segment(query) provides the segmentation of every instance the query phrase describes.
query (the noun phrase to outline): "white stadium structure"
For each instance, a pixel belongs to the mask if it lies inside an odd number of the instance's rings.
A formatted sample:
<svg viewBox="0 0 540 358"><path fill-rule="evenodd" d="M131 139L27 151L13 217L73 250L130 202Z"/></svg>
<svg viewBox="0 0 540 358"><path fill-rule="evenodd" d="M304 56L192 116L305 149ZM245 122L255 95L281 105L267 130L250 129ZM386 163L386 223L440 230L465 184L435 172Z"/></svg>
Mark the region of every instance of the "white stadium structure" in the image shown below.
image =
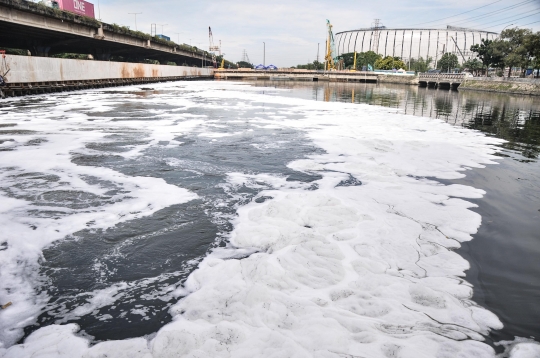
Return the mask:
<svg viewBox="0 0 540 358"><path fill-rule="evenodd" d="M427 29L423 28L391 29L384 27L376 27L339 32L335 34L335 44L338 55L345 53L373 51L383 56L400 57L405 63L410 59L414 59L431 57L435 66L437 61L441 58L442 54L449 52L456 54L460 62L476 56L469 50L472 45L481 43L481 39L493 40L499 35L493 32L448 26L446 29Z"/></svg>

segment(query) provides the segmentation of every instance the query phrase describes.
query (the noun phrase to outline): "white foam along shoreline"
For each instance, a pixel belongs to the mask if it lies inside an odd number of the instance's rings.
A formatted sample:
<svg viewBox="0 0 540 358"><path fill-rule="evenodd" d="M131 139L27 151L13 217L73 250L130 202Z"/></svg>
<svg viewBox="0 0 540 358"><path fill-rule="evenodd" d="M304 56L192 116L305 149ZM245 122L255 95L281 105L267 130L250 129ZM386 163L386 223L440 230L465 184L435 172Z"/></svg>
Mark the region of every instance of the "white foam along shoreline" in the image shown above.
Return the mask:
<svg viewBox="0 0 540 358"><path fill-rule="evenodd" d="M476 232L481 222L480 216L469 209L475 206L465 199L482 197L484 191L461 185L443 185L426 177L449 179L463 177L465 169L493 163L496 139L488 138L477 132L450 126L438 120L389 113L383 108L360 105L315 102L281 97L262 96L251 91L235 91L233 84L199 84L205 97L215 99L238 99L256 106L263 102L284 105L273 119L256 120L257 124L294 128L304 132L326 153L290 163L292 169L323 175L315 191L289 184L277 178L265 178L274 189L263 190L259 195L273 198L261 203L253 202L240 208L230 239L235 248L257 252L244 259L227 259L222 252L207 257L189 277L185 289L191 293L172 307L173 322L165 326L153 337L100 343L89 348L89 341L76 335L77 325L55 325L42 328L35 332L21 345L14 346L5 352L5 357L98 357L105 353L118 357L473 357L494 357L496 352L482 340L490 329L502 328L500 321L490 312L471 301L472 288L462 278L469 264L452 250ZM254 181L244 174L230 173L230 183L251 185L265 179L260 176ZM361 181L362 185L338 186L351 176ZM292 113L302 119L287 120Z"/></svg>

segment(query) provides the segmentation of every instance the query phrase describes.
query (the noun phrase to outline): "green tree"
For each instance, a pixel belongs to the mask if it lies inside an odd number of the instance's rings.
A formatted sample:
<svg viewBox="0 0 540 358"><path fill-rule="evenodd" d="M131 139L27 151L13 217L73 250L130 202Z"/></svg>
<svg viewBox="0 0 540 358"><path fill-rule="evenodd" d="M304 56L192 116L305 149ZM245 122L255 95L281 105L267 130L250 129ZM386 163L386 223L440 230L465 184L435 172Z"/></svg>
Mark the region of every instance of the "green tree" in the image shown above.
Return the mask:
<svg viewBox="0 0 540 358"><path fill-rule="evenodd" d="M504 64L510 68L508 76L510 76L512 67L520 67L525 71L532 59L532 57L526 45L526 39L532 35L532 31L528 29L513 28L504 30L500 35L500 39L497 43L497 48L501 55L503 55L504 60Z"/></svg>
<svg viewBox="0 0 540 358"><path fill-rule="evenodd" d="M386 56L385 58L381 58L376 61L374 65L375 65L375 68L384 70L388 70L404 68L406 66L405 65L402 60L398 57Z"/></svg>
<svg viewBox="0 0 540 358"><path fill-rule="evenodd" d="M468 70L474 74L478 74L478 71L482 69L483 67L483 63L479 60L476 58L472 59L470 59L465 62L462 66L463 68Z"/></svg>
<svg viewBox="0 0 540 358"><path fill-rule="evenodd" d="M417 73L426 72L431 68L430 65L433 61L433 57L428 57L424 61L424 59L425 58L421 57L417 59L411 59L410 62L410 66L411 70L413 70Z"/></svg>
<svg viewBox="0 0 540 358"><path fill-rule="evenodd" d="M338 56L338 59L343 59L345 68L352 68L354 64L354 52L350 53L345 53ZM358 58L358 53L357 55L357 60Z"/></svg>
<svg viewBox="0 0 540 358"><path fill-rule="evenodd" d="M445 53L438 62L437 64L437 68L442 70L443 71L449 71L459 66L459 62L457 57L455 54L449 53Z"/></svg>
<svg viewBox="0 0 540 358"><path fill-rule="evenodd" d="M313 65L313 69L316 70L324 70L324 63L322 62L314 61L312 65Z"/></svg>
<svg viewBox="0 0 540 358"><path fill-rule="evenodd" d="M375 66L376 61L382 58L383 57L379 54L378 54L373 51L368 51L366 52L357 54L357 68L361 69L363 66L367 66L368 64L372 66Z"/></svg>
<svg viewBox="0 0 540 358"><path fill-rule="evenodd" d="M250 63L245 61L239 61L237 64L239 68L250 68L252 69L254 67L253 64Z"/></svg>
<svg viewBox="0 0 540 358"><path fill-rule="evenodd" d="M379 54L378 54L373 51L369 51L365 52L360 52L356 54L356 70L361 70L363 66L367 66L368 64L374 67L376 61L383 57ZM354 52L349 53L345 53L340 55L337 59L344 59L344 68L352 68L354 63Z"/></svg>
<svg viewBox="0 0 540 358"><path fill-rule="evenodd" d="M540 32L535 32L537 33L532 33L524 39L524 46L526 47L528 52L531 57L531 61L530 66L534 69L540 69ZM538 78L538 72L536 76Z"/></svg>
<svg viewBox="0 0 540 358"><path fill-rule="evenodd" d="M324 70L324 63L318 62L319 61L315 61L312 63L304 64L300 64L295 67L298 69L317 70Z"/></svg>
<svg viewBox="0 0 540 358"><path fill-rule="evenodd" d="M238 67L236 64L231 62L227 60L225 60L224 63L224 68L229 69L237 69ZM223 56L218 56L217 55L216 60L218 67L221 66L221 63L223 59Z"/></svg>
<svg viewBox="0 0 540 358"><path fill-rule="evenodd" d="M486 77L490 66L498 67L502 60L502 57L494 49L494 45L492 40L482 39L480 44L476 44L471 46L470 50L476 53L478 58L486 69Z"/></svg>

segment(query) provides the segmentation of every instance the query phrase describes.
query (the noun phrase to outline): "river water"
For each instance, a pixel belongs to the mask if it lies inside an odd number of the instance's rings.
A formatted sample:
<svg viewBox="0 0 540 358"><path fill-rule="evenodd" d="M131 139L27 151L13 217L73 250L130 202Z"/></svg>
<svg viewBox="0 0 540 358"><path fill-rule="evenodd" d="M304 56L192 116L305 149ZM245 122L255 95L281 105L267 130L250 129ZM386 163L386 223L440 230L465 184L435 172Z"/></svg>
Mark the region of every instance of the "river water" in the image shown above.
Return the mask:
<svg viewBox="0 0 540 358"><path fill-rule="evenodd" d="M537 349L525 339L540 338L540 178L540 108L535 98L474 92L453 92L394 85L269 82L181 82L19 98L2 102L0 129L1 222L4 229L0 241L1 304L10 301L14 304L0 313L0 354L24 356L52 341L80 347L81 356L90 342L113 341L126 352L149 350L155 357L180 352L187 356L226 356L248 350L253 357L275 354L306 356L417 356L420 351L427 356L491 356L497 352ZM113 349L103 343L93 346L88 352Z"/></svg>

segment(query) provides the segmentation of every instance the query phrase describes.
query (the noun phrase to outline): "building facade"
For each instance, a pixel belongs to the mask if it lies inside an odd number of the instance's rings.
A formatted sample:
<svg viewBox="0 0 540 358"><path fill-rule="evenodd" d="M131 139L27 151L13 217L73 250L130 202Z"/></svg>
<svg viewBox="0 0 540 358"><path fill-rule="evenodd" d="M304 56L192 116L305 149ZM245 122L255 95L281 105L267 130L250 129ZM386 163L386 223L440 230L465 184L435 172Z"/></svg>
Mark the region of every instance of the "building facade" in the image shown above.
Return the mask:
<svg viewBox="0 0 540 358"><path fill-rule="evenodd" d="M476 56L469 50L472 45L481 43L482 39L494 40L498 37L497 33L486 31L448 26L446 29L426 29L422 28L414 29L390 29L383 27L362 29L339 32L335 34L335 44L338 55L345 53L373 51L383 56L399 57L406 63L411 59L427 58L432 57L434 67L443 54L449 52L457 55L460 63Z"/></svg>

